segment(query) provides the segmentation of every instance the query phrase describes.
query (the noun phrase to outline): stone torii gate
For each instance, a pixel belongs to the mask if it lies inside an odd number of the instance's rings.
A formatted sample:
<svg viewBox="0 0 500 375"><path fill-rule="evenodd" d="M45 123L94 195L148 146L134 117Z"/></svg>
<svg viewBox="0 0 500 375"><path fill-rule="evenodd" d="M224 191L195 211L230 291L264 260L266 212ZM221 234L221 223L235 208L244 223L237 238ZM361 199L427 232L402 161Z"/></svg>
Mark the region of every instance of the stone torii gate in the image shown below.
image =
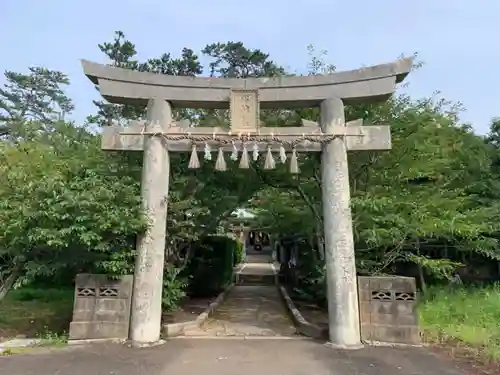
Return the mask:
<svg viewBox="0 0 500 375"><path fill-rule="evenodd" d="M344 105L359 102L385 101L394 92L396 84L402 81L411 70L413 59L402 59L391 63L321 76L258 78L237 79L173 76L133 71L82 61L84 72L93 83L99 86L100 94L111 103L147 105L147 120L124 127L112 126L105 128L102 137L102 150L143 151L142 205L151 225L138 241L133 291L130 339L137 344L153 343L159 340L161 327L161 303L170 163L169 152L191 152L190 169L199 167L197 147L204 146L205 159L210 160L212 149L219 149L215 169L226 170L224 151L232 151L235 160L241 152L240 168L249 168L248 147L252 149L254 161L258 158L260 150L266 152L265 169L274 169L273 152L278 152L283 163L287 160L287 151L291 152L290 171L298 174L297 152L321 152L322 187L330 342L333 347L354 349L361 346L357 283L354 252L347 156L347 151L386 150L391 148L390 126L363 126L362 121L345 122ZM260 127L259 108L291 108L321 106L320 123L304 120L301 127ZM187 121L174 122L172 118L172 106L192 108L230 108L231 126L229 131L218 127L191 127Z"/></svg>

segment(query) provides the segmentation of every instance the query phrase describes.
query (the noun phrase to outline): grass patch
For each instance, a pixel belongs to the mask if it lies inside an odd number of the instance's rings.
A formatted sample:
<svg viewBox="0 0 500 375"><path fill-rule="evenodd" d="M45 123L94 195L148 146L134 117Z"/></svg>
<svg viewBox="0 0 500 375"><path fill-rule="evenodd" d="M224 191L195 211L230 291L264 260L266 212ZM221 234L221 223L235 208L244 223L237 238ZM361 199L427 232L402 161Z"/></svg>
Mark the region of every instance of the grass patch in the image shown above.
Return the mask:
<svg viewBox="0 0 500 375"><path fill-rule="evenodd" d="M74 289L68 289L34 288L26 287L10 291L6 297L0 303L0 337L8 338L23 335L27 337L36 337L41 338L43 343L59 343L63 341L68 330L72 315Z"/></svg>
<svg viewBox="0 0 500 375"><path fill-rule="evenodd" d="M419 306L420 324L426 341L435 342L459 342L476 351L486 359L500 362L500 284L490 286L482 287L468 287L448 289L431 289Z"/></svg>

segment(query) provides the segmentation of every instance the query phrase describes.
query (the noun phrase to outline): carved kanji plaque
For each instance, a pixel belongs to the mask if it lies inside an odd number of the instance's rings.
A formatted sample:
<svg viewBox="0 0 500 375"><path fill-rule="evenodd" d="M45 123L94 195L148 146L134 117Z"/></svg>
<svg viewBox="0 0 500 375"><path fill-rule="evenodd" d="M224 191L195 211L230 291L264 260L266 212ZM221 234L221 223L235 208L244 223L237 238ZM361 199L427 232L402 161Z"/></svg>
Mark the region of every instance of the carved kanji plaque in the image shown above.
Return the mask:
<svg viewBox="0 0 500 375"><path fill-rule="evenodd" d="M253 132L257 131L259 120L259 113L258 90L231 90L230 106L231 126L231 131L236 132Z"/></svg>

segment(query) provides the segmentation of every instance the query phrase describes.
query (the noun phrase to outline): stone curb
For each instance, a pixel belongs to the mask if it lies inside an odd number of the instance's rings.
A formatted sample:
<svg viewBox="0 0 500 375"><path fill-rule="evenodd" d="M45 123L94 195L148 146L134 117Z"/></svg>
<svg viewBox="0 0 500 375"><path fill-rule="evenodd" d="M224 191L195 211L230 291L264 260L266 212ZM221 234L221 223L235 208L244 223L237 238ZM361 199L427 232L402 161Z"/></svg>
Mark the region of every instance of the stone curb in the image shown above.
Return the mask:
<svg viewBox="0 0 500 375"><path fill-rule="evenodd" d="M246 264L247 263L243 262L235 266L233 270L234 274L234 283L236 286L239 282L239 277Z"/></svg>
<svg viewBox="0 0 500 375"><path fill-rule="evenodd" d="M163 324L162 331L165 337L174 337L182 335L184 332L195 329L201 326L208 318L220 305L225 299L227 295L234 285L234 283L228 286L224 291L220 293L218 297L206 308L204 312L199 315L195 320L179 323Z"/></svg>
<svg viewBox="0 0 500 375"><path fill-rule="evenodd" d="M40 344L42 340L37 338L16 338L1 342L0 343L0 354L10 349L23 348L25 348L35 346Z"/></svg>
<svg viewBox="0 0 500 375"><path fill-rule="evenodd" d="M271 263L273 271L275 275L275 282L279 290L281 296L284 301L286 308L291 317L292 321L297 329L297 332L305 336L320 340L324 339L328 340L328 329L323 329L317 325L307 321L296 307L288 293L285 287L279 283L279 279L278 272L275 265Z"/></svg>
<svg viewBox="0 0 500 375"><path fill-rule="evenodd" d="M282 297L293 322L296 327L298 332L303 335L316 339L321 340L328 340L328 329L319 327L319 326L308 321L304 318L293 302L284 286L278 285L279 290Z"/></svg>
<svg viewBox="0 0 500 375"><path fill-rule="evenodd" d="M91 344L100 344L104 343L119 344L123 344L127 342L127 338L99 338L97 339L68 339L68 346L77 346Z"/></svg>
<svg viewBox="0 0 500 375"><path fill-rule="evenodd" d="M228 294L234 286L238 281L239 275L244 267L246 263L242 263L234 267L234 273L235 279L224 291L220 293L214 301L206 308L204 312L199 315L195 320L179 323L175 323L163 324L162 331L165 337L176 337L184 334L184 332L195 329L201 326L209 317L222 303L226 298Z"/></svg>

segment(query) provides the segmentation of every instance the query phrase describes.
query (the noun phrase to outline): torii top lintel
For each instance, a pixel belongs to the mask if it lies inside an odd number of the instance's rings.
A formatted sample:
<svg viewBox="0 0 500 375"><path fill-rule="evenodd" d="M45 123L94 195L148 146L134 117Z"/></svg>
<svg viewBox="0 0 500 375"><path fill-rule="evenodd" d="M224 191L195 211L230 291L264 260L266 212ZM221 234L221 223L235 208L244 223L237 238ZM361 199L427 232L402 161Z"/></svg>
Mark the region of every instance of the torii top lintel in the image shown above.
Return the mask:
<svg viewBox="0 0 500 375"><path fill-rule="evenodd" d="M101 95L111 103L126 104L146 104L150 98L160 98L168 101L177 106L189 108L228 108L231 90L258 90L258 99L260 108L292 108L317 106L322 100L335 96L343 99L344 103L384 101L394 92L396 83L402 82L412 68L413 58L406 58L389 63L326 75L258 78L221 78L176 76L134 71L95 63L82 59L83 71L93 83L99 86Z"/></svg>

